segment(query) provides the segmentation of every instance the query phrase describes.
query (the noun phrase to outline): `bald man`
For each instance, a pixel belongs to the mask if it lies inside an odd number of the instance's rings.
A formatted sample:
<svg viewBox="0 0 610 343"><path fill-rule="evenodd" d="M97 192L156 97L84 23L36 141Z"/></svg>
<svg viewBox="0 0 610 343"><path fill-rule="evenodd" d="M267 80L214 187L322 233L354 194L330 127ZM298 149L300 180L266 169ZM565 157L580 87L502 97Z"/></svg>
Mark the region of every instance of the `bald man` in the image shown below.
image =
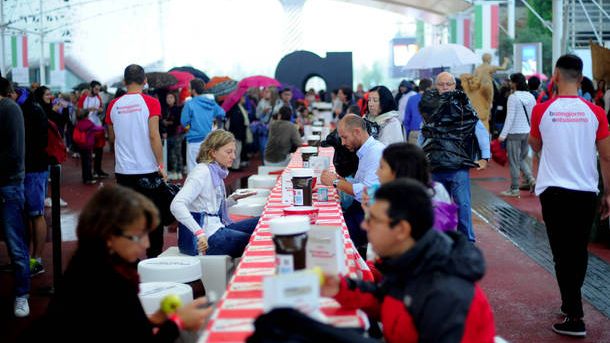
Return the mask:
<svg viewBox="0 0 610 343"><path fill-rule="evenodd" d="M436 91L426 92L423 96L422 103L444 102L449 101L468 107L473 111L461 111L465 115L457 116L448 111L443 111L441 115L431 116L430 109L420 107L421 112L426 114L427 119L424 123L420 140L423 149L428 157L434 181L442 183L448 191L458 206L458 230L467 236L470 241L475 242L475 236L472 224L470 182L469 169L476 166L478 171L487 167L487 161L490 157L490 140L486 129L476 115L466 95L462 91L456 90L456 81L453 75L447 72L442 72L436 77L435 84ZM435 107L435 109L451 109L452 106L441 106ZM475 138L478 143L478 149L474 142ZM452 130L446 132L448 126Z"/></svg>
<svg viewBox="0 0 610 343"><path fill-rule="evenodd" d="M352 241L362 256L366 256L366 248L368 241L365 232L359 227L364 218L364 213L361 206L362 196L365 188L380 183L376 174L385 145L369 135L363 118L353 114L348 114L340 120L337 129L342 143L347 149L356 153L359 159L357 172L352 183L334 173L327 170L323 171L321 178L322 183L327 186L333 186L338 190L353 196L355 200L349 208L344 211L344 216Z"/></svg>

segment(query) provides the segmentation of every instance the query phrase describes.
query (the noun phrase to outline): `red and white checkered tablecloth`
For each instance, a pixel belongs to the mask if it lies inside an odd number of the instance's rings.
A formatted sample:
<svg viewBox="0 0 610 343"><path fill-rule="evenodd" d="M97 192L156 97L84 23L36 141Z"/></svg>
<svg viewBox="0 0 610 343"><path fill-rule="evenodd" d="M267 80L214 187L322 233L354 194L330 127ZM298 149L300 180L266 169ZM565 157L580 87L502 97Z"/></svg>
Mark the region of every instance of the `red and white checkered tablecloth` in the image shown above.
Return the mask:
<svg viewBox="0 0 610 343"><path fill-rule="evenodd" d="M263 298L262 281L265 276L275 275L275 250L270 231L269 224L270 219L283 215L283 209L289 205L282 204L281 191L281 177L271 192L258 224L224 295L219 302L199 342L243 342L254 330L253 322L263 311ZM371 279L370 271L353 246L342 214L338 194L332 186L328 190L328 202L317 202L317 192L314 192L314 207L319 208L318 225L337 225L343 228L345 240L346 271L349 277ZM320 308L332 324L337 326L366 328L369 324L366 315L360 311L343 310L337 302L329 298L321 298ZM297 150L287 168L302 168L302 158ZM319 148L319 156L328 156L332 162L334 148Z"/></svg>

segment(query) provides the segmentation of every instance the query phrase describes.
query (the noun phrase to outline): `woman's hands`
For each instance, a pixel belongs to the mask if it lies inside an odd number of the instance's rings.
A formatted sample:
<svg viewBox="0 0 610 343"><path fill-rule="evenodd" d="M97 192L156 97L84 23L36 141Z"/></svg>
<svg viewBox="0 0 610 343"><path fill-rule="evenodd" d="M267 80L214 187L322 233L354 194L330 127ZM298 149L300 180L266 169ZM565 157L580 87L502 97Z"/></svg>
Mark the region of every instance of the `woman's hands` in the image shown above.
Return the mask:
<svg viewBox="0 0 610 343"><path fill-rule="evenodd" d="M208 243L207 236L203 235L202 235L197 238L197 246L199 251L200 251L204 256L208 248Z"/></svg>
<svg viewBox="0 0 610 343"><path fill-rule="evenodd" d="M208 301L206 297L201 297L196 299L192 302L178 309L176 313L182 322L183 328L190 331L196 331L200 330L213 311L212 307L208 306Z"/></svg>

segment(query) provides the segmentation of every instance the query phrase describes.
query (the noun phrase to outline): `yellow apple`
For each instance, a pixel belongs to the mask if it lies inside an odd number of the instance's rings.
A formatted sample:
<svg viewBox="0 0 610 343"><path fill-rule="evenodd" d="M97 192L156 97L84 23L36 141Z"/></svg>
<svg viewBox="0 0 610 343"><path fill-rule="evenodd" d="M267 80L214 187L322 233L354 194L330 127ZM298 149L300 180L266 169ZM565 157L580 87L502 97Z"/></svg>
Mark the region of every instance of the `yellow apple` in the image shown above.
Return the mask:
<svg viewBox="0 0 610 343"><path fill-rule="evenodd" d="M175 295L176 294L172 294L164 297L161 302L161 310L167 315L173 314L178 308L182 306L182 302L179 296Z"/></svg>

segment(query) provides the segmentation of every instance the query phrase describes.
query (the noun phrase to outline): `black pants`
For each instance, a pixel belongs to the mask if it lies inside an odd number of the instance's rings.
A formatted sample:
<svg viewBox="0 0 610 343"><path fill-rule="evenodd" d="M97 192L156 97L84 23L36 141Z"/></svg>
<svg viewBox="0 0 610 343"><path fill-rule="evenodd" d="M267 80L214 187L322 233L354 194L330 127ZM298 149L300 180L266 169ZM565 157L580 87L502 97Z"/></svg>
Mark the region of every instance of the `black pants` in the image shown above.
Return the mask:
<svg viewBox="0 0 610 343"><path fill-rule="evenodd" d="M157 191L154 189L143 188L137 181L146 176L156 175L158 173L128 175L115 173L118 184L132 189L142 194L155 203L160 213L162 212L160 208L159 199L157 195ZM163 238L164 230L163 226L161 222L157 228L149 233L150 246L147 250L147 257L150 258L156 257L162 253L164 236Z"/></svg>
<svg viewBox="0 0 610 343"><path fill-rule="evenodd" d="M100 174L98 173L102 172L102 164L103 148L96 148L93 150L95 155L94 160L94 171L96 174Z"/></svg>
<svg viewBox="0 0 610 343"><path fill-rule="evenodd" d="M556 187L548 187L540 196L543 216L555 265L556 276L561 295L562 303L561 307L562 311L572 318L583 318L583 312L581 294L581 288L584 282L588 260L588 252L587 247L591 229L597 208L597 195L592 192L574 191Z"/></svg>
<svg viewBox="0 0 610 343"><path fill-rule="evenodd" d="M365 260L366 258L366 250L368 242L367 236L365 231L361 228L361 224L364 219L364 212L360 202L354 200L351 206L344 211L344 218L346 222L350 236L353 242L355 247Z"/></svg>
<svg viewBox="0 0 610 343"><path fill-rule="evenodd" d="M82 181L84 182L89 181L93 179L92 172L91 160L92 158L92 150L90 149L79 149L80 159L81 159L82 175Z"/></svg>

